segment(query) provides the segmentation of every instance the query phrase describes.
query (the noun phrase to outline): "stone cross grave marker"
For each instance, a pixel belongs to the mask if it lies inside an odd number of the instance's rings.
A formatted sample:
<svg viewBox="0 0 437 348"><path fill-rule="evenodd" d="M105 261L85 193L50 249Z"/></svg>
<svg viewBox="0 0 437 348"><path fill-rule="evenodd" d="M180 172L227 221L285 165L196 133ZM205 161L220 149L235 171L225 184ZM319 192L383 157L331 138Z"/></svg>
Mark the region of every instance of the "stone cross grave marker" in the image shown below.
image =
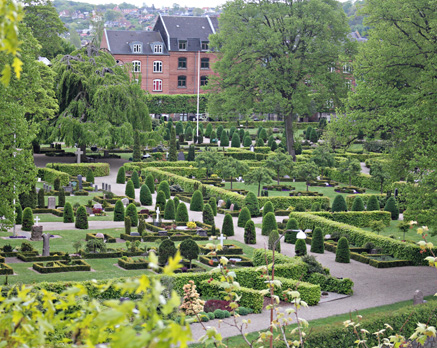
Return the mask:
<svg viewBox="0 0 437 348"><path fill-rule="evenodd" d="M81 156L83 153L83 151L79 148L78 147L75 153L77 156L77 164L80 164L81 162Z"/></svg>
<svg viewBox="0 0 437 348"><path fill-rule="evenodd" d="M223 241L227 239L226 238L223 234L222 232L220 235L220 237L218 237L218 240L220 240L220 244L223 248Z"/></svg>
<svg viewBox="0 0 437 348"><path fill-rule="evenodd" d="M34 219L35 223L35 226L38 226L38 221L39 223L40 219L37 215Z"/></svg>
<svg viewBox="0 0 437 348"><path fill-rule="evenodd" d="M157 220L159 221L160 215L160 210L158 206L156 209Z"/></svg>
<svg viewBox="0 0 437 348"><path fill-rule="evenodd" d="M52 196L48 197L48 209L56 209L56 197Z"/></svg>

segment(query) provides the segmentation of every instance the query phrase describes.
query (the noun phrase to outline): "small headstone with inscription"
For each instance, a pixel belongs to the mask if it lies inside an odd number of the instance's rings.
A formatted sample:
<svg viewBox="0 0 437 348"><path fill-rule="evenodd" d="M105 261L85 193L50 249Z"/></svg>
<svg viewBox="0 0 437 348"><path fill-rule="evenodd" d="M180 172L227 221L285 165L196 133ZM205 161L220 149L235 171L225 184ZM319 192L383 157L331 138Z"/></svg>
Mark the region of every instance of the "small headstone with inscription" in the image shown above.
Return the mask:
<svg viewBox="0 0 437 348"><path fill-rule="evenodd" d="M82 190L83 188L82 177L83 176L79 174L77 177L78 181L78 186L79 190Z"/></svg>
<svg viewBox="0 0 437 348"><path fill-rule="evenodd" d="M413 301L413 305L421 304L425 302L424 300L424 296L422 291L420 290L416 290L414 294Z"/></svg>
<svg viewBox="0 0 437 348"><path fill-rule="evenodd" d="M33 241L41 241L42 239L43 226L37 226L35 225L31 227L31 235L30 240Z"/></svg>
<svg viewBox="0 0 437 348"><path fill-rule="evenodd" d="M48 197L48 209L56 209L56 197L52 196Z"/></svg>
<svg viewBox="0 0 437 348"><path fill-rule="evenodd" d="M181 150L178 154L178 161L185 161L185 156L183 152Z"/></svg>

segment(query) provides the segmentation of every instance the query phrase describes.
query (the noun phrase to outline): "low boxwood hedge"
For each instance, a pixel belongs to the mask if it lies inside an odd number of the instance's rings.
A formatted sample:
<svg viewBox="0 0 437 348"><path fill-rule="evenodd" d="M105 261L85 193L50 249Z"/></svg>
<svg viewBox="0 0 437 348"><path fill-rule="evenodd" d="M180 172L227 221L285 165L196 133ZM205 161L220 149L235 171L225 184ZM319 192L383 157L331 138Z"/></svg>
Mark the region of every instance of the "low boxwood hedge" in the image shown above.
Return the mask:
<svg viewBox="0 0 437 348"><path fill-rule="evenodd" d="M62 171L59 171L52 168L38 168L38 177L39 177L44 181L54 184L55 178L59 178L61 187L62 186L67 186L69 183L70 178L68 174Z"/></svg>
<svg viewBox="0 0 437 348"><path fill-rule="evenodd" d="M0 259L0 275L13 275L14 271L13 271L12 267L11 267L5 263L4 262L4 258L2 262Z"/></svg>
<svg viewBox="0 0 437 348"><path fill-rule="evenodd" d="M199 255L199 261L207 265L209 265L213 267L217 267L220 263L220 256L215 256ZM238 258L242 260L237 262L234 264L237 266L241 266L252 267L253 265L252 260L240 254L236 255L229 254L224 256L229 259L232 258ZM219 260L217 261L213 261L211 264L211 260L213 260L213 258ZM233 262L229 261L230 265L231 264Z"/></svg>
<svg viewBox="0 0 437 348"><path fill-rule="evenodd" d="M81 251L81 254L82 258L87 259L96 259L111 258L115 258L123 256L121 251L112 251L93 253L87 253L83 251Z"/></svg>
<svg viewBox="0 0 437 348"><path fill-rule="evenodd" d="M63 216L63 210L57 209L39 208L34 208L36 209L32 209L33 214L52 214L56 216L61 217Z"/></svg>
<svg viewBox="0 0 437 348"><path fill-rule="evenodd" d="M149 265L149 263L144 261L136 260L134 262L130 262L119 258L117 263L119 267L130 270L135 269L147 269Z"/></svg>
<svg viewBox="0 0 437 348"><path fill-rule="evenodd" d="M34 256L38 255L38 251L34 250L36 251L20 252L22 251L4 252L0 252L0 256L5 257L17 257L17 255L21 253L22 255L29 256Z"/></svg>
<svg viewBox="0 0 437 348"><path fill-rule="evenodd" d="M77 164L77 163L72 164L68 163L48 163L45 167L50 168L67 173L72 176L83 175L81 176L85 177L90 169L93 173L95 177L109 176L109 163L81 163Z"/></svg>
<svg viewBox="0 0 437 348"><path fill-rule="evenodd" d="M66 256L66 252L50 252L50 256L29 255L27 254L19 253L17 254L17 258L25 262L29 262L48 261L52 261L65 260Z"/></svg>
<svg viewBox="0 0 437 348"><path fill-rule="evenodd" d="M142 237L140 236L133 236L123 233L120 234L120 239L124 239L123 240L132 242L133 241L142 241Z"/></svg>
<svg viewBox="0 0 437 348"><path fill-rule="evenodd" d="M40 273L51 273L66 272L87 271L91 271L91 266L83 260L72 260L70 265L66 263L59 261L47 262L45 266L43 263L34 263L32 267L35 270Z"/></svg>
<svg viewBox="0 0 437 348"><path fill-rule="evenodd" d="M348 210L351 210L353 203L354 199L358 196L363 200L364 206L367 206L368 201L371 196L375 196L377 197L379 201L385 202L386 198L386 194L358 194L360 195L352 194L354 195L350 195L346 196L346 202Z"/></svg>
<svg viewBox="0 0 437 348"><path fill-rule="evenodd" d="M243 250L242 248L232 244L226 244L228 245L224 245L222 250L220 250L216 251L216 254L219 255L239 255L243 254ZM206 254L210 252L211 250L202 245L199 245L200 253Z"/></svg>
<svg viewBox="0 0 437 348"><path fill-rule="evenodd" d="M298 280L283 278L285 277L276 277L275 275L275 280L282 282L282 287L280 288L275 287L274 292L275 295L279 296L280 299L283 299L283 291L290 290L295 290L299 291L301 299L311 306L313 305L317 305L320 300L321 294L321 289L320 285L316 284L312 284ZM290 298L287 300L291 300ZM270 297L269 295L266 296Z"/></svg>
<svg viewBox="0 0 437 348"><path fill-rule="evenodd" d="M107 244L108 243L116 243L116 238L111 236L107 234L103 234L105 238ZM98 233L88 233L86 236L86 241L94 239L96 239L96 234Z"/></svg>

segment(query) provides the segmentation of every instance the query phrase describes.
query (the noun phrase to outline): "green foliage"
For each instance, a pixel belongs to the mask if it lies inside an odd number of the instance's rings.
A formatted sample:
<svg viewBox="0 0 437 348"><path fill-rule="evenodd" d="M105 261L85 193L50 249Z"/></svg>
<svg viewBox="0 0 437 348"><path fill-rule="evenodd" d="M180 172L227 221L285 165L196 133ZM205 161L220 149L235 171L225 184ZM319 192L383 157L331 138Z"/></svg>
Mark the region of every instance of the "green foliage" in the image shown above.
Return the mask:
<svg viewBox="0 0 437 348"><path fill-rule="evenodd" d="M65 190L62 188L59 189L58 198L58 206L60 207L64 207L65 203Z"/></svg>
<svg viewBox="0 0 437 348"><path fill-rule="evenodd" d="M211 132L210 139L210 140L217 139L218 139L218 137L215 131L214 130Z"/></svg>
<svg viewBox="0 0 437 348"><path fill-rule="evenodd" d="M329 167L333 167L335 163L334 157L332 153L330 148L326 146L318 146L312 153L311 161L312 160L320 169L321 167L321 173L323 177L323 169Z"/></svg>
<svg viewBox="0 0 437 348"><path fill-rule="evenodd" d="M131 179L129 179L126 184L125 191L125 195L130 198L135 199L135 190L133 182Z"/></svg>
<svg viewBox="0 0 437 348"><path fill-rule="evenodd" d="M278 186L280 182L280 176L288 174L293 168L293 161L292 157L287 154L282 153L278 148L274 154L269 155L265 161L264 166L272 170L276 173L277 179Z"/></svg>
<svg viewBox="0 0 437 348"><path fill-rule="evenodd" d="M188 212L186 205L182 202L179 204L178 204L176 217L176 221L179 222L187 222L189 221L189 217Z"/></svg>
<svg viewBox="0 0 437 348"><path fill-rule="evenodd" d="M37 194L38 200L38 208L44 208L45 206L45 200L44 189L41 188L38 192L38 196Z"/></svg>
<svg viewBox="0 0 437 348"><path fill-rule="evenodd" d="M372 232L375 232L379 234L386 226L383 221L370 221L369 224L370 229L371 227Z"/></svg>
<svg viewBox="0 0 437 348"><path fill-rule="evenodd" d="M175 129L176 135L184 134L183 133L183 125L182 121L178 121L176 124L176 128Z"/></svg>
<svg viewBox="0 0 437 348"><path fill-rule="evenodd" d="M22 230L25 231L31 231L31 227L33 226L33 221L34 223L32 210L30 207L26 207L23 212L22 226Z"/></svg>
<svg viewBox="0 0 437 348"><path fill-rule="evenodd" d="M245 182L247 184L254 184L254 183L258 184L258 196L260 196L261 183L262 184L270 184L272 181L272 176L274 175L273 171L268 168L262 167L256 167L258 168L253 168L249 173L244 176Z"/></svg>
<svg viewBox="0 0 437 348"><path fill-rule="evenodd" d="M135 189L140 188L140 184L138 172L135 169L132 174L131 181L132 179L133 184Z"/></svg>
<svg viewBox="0 0 437 348"><path fill-rule="evenodd" d="M19 225L22 224L23 218L23 212L22 208L20 204L16 204L15 207L15 223ZM65 215L65 212L64 213Z"/></svg>
<svg viewBox="0 0 437 348"><path fill-rule="evenodd" d="M159 184L159 185L157 189L158 193L159 191L163 191L165 194L166 199L169 199L171 196L170 187L168 181L164 180L162 180Z"/></svg>
<svg viewBox="0 0 437 348"><path fill-rule="evenodd" d="M340 163L339 168L340 171L349 178L349 186L353 185L352 184L352 177L357 176L361 171L361 167L359 161L350 157L348 157L345 159L347 160Z"/></svg>
<svg viewBox="0 0 437 348"><path fill-rule="evenodd" d="M65 186L67 186L69 182L69 176L67 173L63 172L50 168L38 168L38 177L39 177L44 181L54 184L54 180L59 177L60 181L60 185Z"/></svg>
<svg viewBox="0 0 437 348"><path fill-rule="evenodd" d="M193 194L190 203L190 210L193 211L203 211L203 207L204 205L202 192L198 190L196 190Z"/></svg>
<svg viewBox="0 0 437 348"><path fill-rule="evenodd" d="M272 251L275 245L275 250L280 253L281 251L281 245L279 238L279 234L277 230L273 230L269 233L268 244L268 249ZM275 244L276 241L276 246Z"/></svg>
<svg viewBox="0 0 437 348"><path fill-rule="evenodd" d="M149 206L153 204L152 196L148 186L145 184L144 183L141 187L140 192L140 203L143 205Z"/></svg>
<svg viewBox="0 0 437 348"><path fill-rule="evenodd" d="M318 176L319 172L318 168L314 162L307 162L297 166L297 167L293 172L294 176L298 178L302 178L306 180L307 188L307 192L309 188L309 181L311 181L316 180L317 176Z"/></svg>
<svg viewBox="0 0 437 348"><path fill-rule="evenodd" d="M124 221L125 233L126 235L130 235L131 231L132 223L130 216L125 216Z"/></svg>
<svg viewBox="0 0 437 348"><path fill-rule="evenodd" d="M159 208L161 212L164 211L165 207L166 201L165 193L163 191L159 191L157 194L155 208L156 210L159 206Z"/></svg>
<svg viewBox="0 0 437 348"><path fill-rule="evenodd" d="M234 226L232 216L229 214L225 214L222 227L222 233L226 236L234 236Z"/></svg>
<svg viewBox="0 0 437 348"><path fill-rule="evenodd" d="M278 229L275 216L276 215L272 212L270 212L265 215L264 216L262 222L262 230L261 234L265 236L269 236L271 231L276 230Z"/></svg>
<svg viewBox="0 0 437 348"><path fill-rule="evenodd" d="M54 184L54 189L55 191L59 191L60 185L60 180L58 176L56 179L55 177Z"/></svg>
<svg viewBox="0 0 437 348"><path fill-rule="evenodd" d="M310 140L311 134L313 130L314 129L310 126L308 126L305 132L305 138L306 140Z"/></svg>
<svg viewBox="0 0 437 348"><path fill-rule="evenodd" d="M204 206L202 215L203 221L202 219L203 223L204 223L211 226L214 225L214 215L210 204L208 203L207 202Z"/></svg>
<svg viewBox="0 0 437 348"><path fill-rule="evenodd" d="M66 203L64 207L63 218L63 222L66 223L70 223L74 222L74 214L73 209L71 203L67 202Z"/></svg>
<svg viewBox="0 0 437 348"><path fill-rule="evenodd" d="M238 133L236 132L234 132L232 136L231 145L231 147L236 148L240 148L240 137Z"/></svg>
<svg viewBox="0 0 437 348"><path fill-rule="evenodd" d="M289 230L287 229L297 230L299 229L297 221L295 218L289 218L288 222L287 220L286 229Z"/></svg>
<svg viewBox="0 0 437 348"><path fill-rule="evenodd" d="M204 151L196 156L195 160L196 162L196 166L199 168L204 168L206 169L206 173L208 177L212 174L217 165L223 158L223 154L220 153L216 151Z"/></svg>
<svg viewBox="0 0 437 348"><path fill-rule="evenodd" d="M249 171L249 167L247 164L232 157L225 157L218 162L215 169L218 174L224 179L230 178L231 188L232 190L232 185L233 181L232 179L240 175L244 175L245 173Z"/></svg>
<svg viewBox="0 0 437 348"><path fill-rule="evenodd" d="M313 128L310 134L309 140L313 143L317 143L318 139L317 131L314 129Z"/></svg>
<svg viewBox="0 0 437 348"><path fill-rule="evenodd" d="M172 125L170 132L170 142L169 157L169 161L177 161L177 156L176 137L176 132L174 127Z"/></svg>
<svg viewBox="0 0 437 348"><path fill-rule="evenodd" d="M94 174L92 170L90 169L89 169L86 176L86 180L87 182L94 183L95 179L94 178Z"/></svg>
<svg viewBox="0 0 437 348"><path fill-rule="evenodd" d="M295 243L295 252L296 256L302 256L307 255L307 249L306 245L305 240L301 239L297 239Z"/></svg>
<svg viewBox="0 0 437 348"><path fill-rule="evenodd" d="M240 227L245 227L247 223L251 218L251 215L249 210L247 207L243 207L240 212L238 218L237 226Z"/></svg>
<svg viewBox="0 0 437 348"><path fill-rule="evenodd" d="M324 238L323 233L321 228L317 227L318 228L315 228L312 234L311 247L311 252L323 254L324 252Z"/></svg>
<svg viewBox="0 0 437 348"><path fill-rule="evenodd" d="M66 173L73 176L81 175L85 177L90 169L92 170L95 177L108 176L110 169L108 163L79 163L81 164L73 163L75 164L67 163L48 163L46 166L53 169ZM68 184L68 182L65 184L64 185Z"/></svg>
<svg viewBox="0 0 437 348"><path fill-rule="evenodd" d="M121 184L125 184L126 180L125 173L125 169L123 166L119 168L116 180L116 183Z"/></svg>
<svg viewBox="0 0 437 348"><path fill-rule="evenodd" d="M321 210L321 206L320 203L316 202L314 203L313 203L311 207L311 211L312 211L316 212Z"/></svg>
<svg viewBox="0 0 437 348"><path fill-rule="evenodd" d="M216 134L217 132L217 138L220 139L221 139L222 134L224 127L221 125L220 124L217 128Z"/></svg>
<svg viewBox="0 0 437 348"><path fill-rule="evenodd" d="M144 217L141 216L139 219L138 228L138 233L142 236L146 229L146 226Z"/></svg>
<svg viewBox="0 0 437 348"><path fill-rule="evenodd" d="M189 260L190 262L190 269L191 267L191 262L193 259L197 259L200 251L199 247L195 241L193 239L189 238L190 239L186 239L180 243L179 248L182 257Z"/></svg>
<svg viewBox="0 0 437 348"><path fill-rule="evenodd" d="M350 256L349 243L346 237L341 237L338 242L337 246L336 255L335 261L341 263L350 263Z"/></svg>
<svg viewBox="0 0 437 348"><path fill-rule="evenodd" d="M362 198L358 196L356 196L353 202L353 204L351 210L352 211L364 211L364 204Z"/></svg>
<svg viewBox="0 0 437 348"><path fill-rule="evenodd" d="M262 212L263 218L267 213L271 212L274 213L274 208L272 203L270 202L272 201L268 201L264 204Z"/></svg>
<svg viewBox="0 0 437 348"><path fill-rule="evenodd" d="M220 146L223 147L228 147L229 145L229 137L226 131L222 131L220 138Z"/></svg>
<svg viewBox="0 0 437 348"><path fill-rule="evenodd" d="M347 211L347 207L346 202L343 196L341 195L337 195L334 200L332 206L332 212L338 212Z"/></svg>
<svg viewBox="0 0 437 348"><path fill-rule="evenodd" d="M212 124L210 123L208 123L208 124L205 131L205 136L206 138L210 138L210 136L213 130Z"/></svg>
<svg viewBox="0 0 437 348"><path fill-rule="evenodd" d="M88 222L86 209L84 206L80 206L77 210L76 212L76 216L75 227L79 229L88 229Z"/></svg>
<svg viewBox="0 0 437 348"><path fill-rule="evenodd" d="M369 198L366 209L368 211L379 211L380 209L380 205L378 200L376 196L374 195L373 195Z"/></svg>
<svg viewBox="0 0 437 348"><path fill-rule="evenodd" d="M165 265L168 261L170 257L174 257L176 254L177 250L175 246L174 242L169 239L165 239L159 246L158 251L158 261L161 266Z"/></svg>
<svg viewBox="0 0 437 348"><path fill-rule="evenodd" d="M174 201L171 199L170 199L168 200L167 201L165 205L164 218L164 219L169 220L174 220L175 218L175 210Z"/></svg>
<svg viewBox="0 0 437 348"><path fill-rule="evenodd" d="M217 201L215 197L210 197L209 202L210 205L212 209L214 216L217 216Z"/></svg>
<svg viewBox="0 0 437 348"><path fill-rule="evenodd" d="M398 220L399 216L399 209L397 205L396 201L394 197L390 197L387 201L384 208L384 211L387 211L391 213L391 216L392 220Z"/></svg>
<svg viewBox="0 0 437 348"><path fill-rule="evenodd" d="M244 206L248 208L251 214L251 217L255 217L259 215L260 211L259 210L259 203L257 198L253 192L249 192L245 198L244 201Z"/></svg>
<svg viewBox="0 0 437 348"><path fill-rule="evenodd" d="M191 126L189 124L185 130L185 137L187 141L191 141L193 136L193 130Z"/></svg>
<svg viewBox="0 0 437 348"><path fill-rule="evenodd" d="M130 217L131 221L131 226L136 227L137 227L138 223L138 216L137 209L134 203L130 203L127 207L125 212L125 216L128 217Z"/></svg>
<svg viewBox="0 0 437 348"><path fill-rule="evenodd" d="M194 161L195 159L195 148L193 144L192 143L189 147L188 155L187 157L187 161Z"/></svg>
<svg viewBox="0 0 437 348"><path fill-rule="evenodd" d="M175 208L176 213L177 211L177 209L180 202L178 197L176 195L173 200Z"/></svg>
<svg viewBox="0 0 437 348"><path fill-rule="evenodd" d="M138 162L141 161L142 157L141 156L141 152L140 135L138 130L134 130L134 139L133 152L132 157L134 162Z"/></svg>
<svg viewBox="0 0 437 348"><path fill-rule="evenodd" d="M256 228L254 223L252 220L248 220L245 225L244 230L244 240L245 244L256 244Z"/></svg>
<svg viewBox="0 0 437 348"><path fill-rule="evenodd" d="M155 188L154 179L152 174L148 174L146 178L145 184L147 185L149 189L151 194L155 193Z"/></svg>
<svg viewBox="0 0 437 348"><path fill-rule="evenodd" d="M124 221L125 213L125 209L123 204L121 200L117 200L117 201L114 208L114 221Z"/></svg>
<svg viewBox="0 0 437 348"><path fill-rule="evenodd" d="M243 146L246 147L250 147L252 144L252 140L250 136L245 136L243 140Z"/></svg>

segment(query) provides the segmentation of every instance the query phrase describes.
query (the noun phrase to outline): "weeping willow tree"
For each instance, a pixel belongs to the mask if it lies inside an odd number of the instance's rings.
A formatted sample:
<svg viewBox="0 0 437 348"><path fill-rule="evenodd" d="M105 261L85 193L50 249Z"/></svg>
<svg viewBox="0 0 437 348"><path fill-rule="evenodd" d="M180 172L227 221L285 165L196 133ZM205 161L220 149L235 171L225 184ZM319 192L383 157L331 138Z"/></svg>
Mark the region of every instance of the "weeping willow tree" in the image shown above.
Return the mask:
<svg viewBox="0 0 437 348"><path fill-rule="evenodd" d="M83 149L87 146L95 145L106 148L112 148L133 144L134 129L143 132L151 132L151 121L147 104L147 95L136 81L131 78L126 66L118 66L113 57L108 53L99 51L93 46L87 46L68 55L56 59L52 67L56 74L55 88L59 104L59 112L54 121L54 126L51 135L51 140L59 139L64 141L68 147L77 144Z"/></svg>

